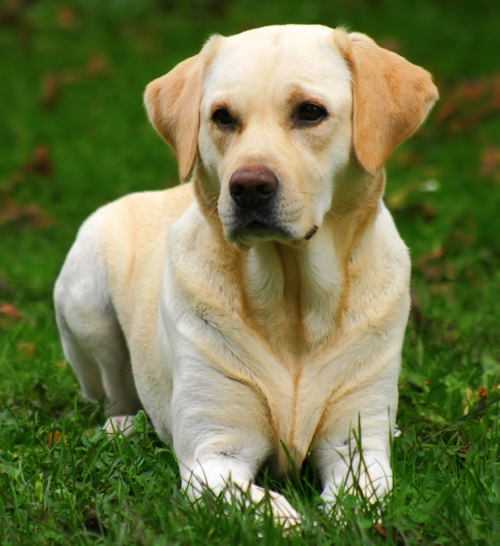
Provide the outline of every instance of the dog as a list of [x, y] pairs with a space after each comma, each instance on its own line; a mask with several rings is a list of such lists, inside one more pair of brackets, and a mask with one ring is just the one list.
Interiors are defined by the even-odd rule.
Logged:
[[267, 495], [275, 519], [286, 526], [300, 522], [300, 515], [281, 494], [267, 493], [253, 482], [257, 471], [265, 461], [278, 474], [300, 467], [312, 445], [326, 504], [333, 504], [341, 488], [358, 488], [369, 498], [381, 497], [391, 489], [390, 438], [394, 430], [402, 344], [410, 305], [409, 289], [410, 263], [408, 252], [382, 199], [385, 181], [384, 164], [394, 148], [420, 126], [439, 96], [430, 74], [362, 34], [317, 25], [289, 25], [258, 28], [230, 37], [212, 36], [200, 52], [146, 86], [145, 105], [152, 124], [175, 152], [181, 181], [192, 180], [170, 190], [130, 194], [99, 209], [83, 224], [55, 285], [55, 309], [64, 352], [76, 373], [86, 398], [107, 403], [108, 429], [124, 427], [125, 417], [144, 407], [162, 441], [172, 445], [179, 461], [182, 483], [191, 498], [196, 499], [206, 490], [259, 502]]

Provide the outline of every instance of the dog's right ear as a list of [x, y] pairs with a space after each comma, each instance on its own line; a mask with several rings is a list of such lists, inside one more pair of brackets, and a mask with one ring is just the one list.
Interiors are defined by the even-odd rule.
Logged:
[[159, 133], [173, 149], [177, 158], [180, 180], [184, 181], [189, 177], [193, 169], [197, 154], [200, 111], [203, 77], [204, 71], [213, 53], [214, 45], [218, 37], [212, 37], [198, 55], [186, 59], [165, 75], [151, 82], [146, 88], [144, 102], [150, 121]]

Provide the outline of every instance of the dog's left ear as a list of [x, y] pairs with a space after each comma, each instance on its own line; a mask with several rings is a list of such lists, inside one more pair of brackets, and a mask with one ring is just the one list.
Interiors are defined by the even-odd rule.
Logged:
[[381, 169], [384, 163], [394, 148], [417, 129], [425, 119], [438, 97], [438, 92], [429, 73], [398, 55], [379, 46], [367, 36], [357, 33], [348, 34], [341, 30], [334, 30], [334, 41], [350, 65], [353, 76], [353, 144], [357, 159], [366, 170], [373, 174]]
[[165, 75], [151, 82], [146, 88], [144, 102], [150, 121], [159, 133], [173, 149], [177, 158], [180, 180], [184, 181], [189, 177], [193, 169], [197, 154], [203, 77], [204, 71], [211, 57], [217, 37], [212, 37], [198, 55], [186, 59]]

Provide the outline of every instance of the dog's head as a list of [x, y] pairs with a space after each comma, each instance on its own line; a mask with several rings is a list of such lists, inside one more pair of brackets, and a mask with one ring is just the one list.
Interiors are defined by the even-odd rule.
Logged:
[[364, 184], [378, 174], [393, 149], [422, 123], [439, 95], [427, 71], [378, 46], [367, 36], [324, 27], [287, 25], [257, 29], [227, 38], [213, 36], [199, 54], [184, 61], [167, 74], [149, 84], [145, 94], [145, 103], [151, 121], [160, 134], [176, 150], [181, 180], [188, 179], [194, 168], [196, 193], [203, 211], [219, 218], [226, 238], [239, 246], [250, 246], [258, 240], [271, 239], [287, 243], [305, 242], [312, 238], [339, 196], [359, 194], [359, 189], [346, 187], [353, 179], [345, 173], [357, 170]]

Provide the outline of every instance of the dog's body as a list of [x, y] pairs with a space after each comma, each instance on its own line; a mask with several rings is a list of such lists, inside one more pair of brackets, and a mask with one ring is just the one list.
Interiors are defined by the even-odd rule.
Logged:
[[[251, 482], [259, 466], [269, 458], [279, 473], [290, 467], [281, 443], [285, 444], [295, 465], [299, 468], [312, 444], [323, 483], [325, 500], [332, 501], [341, 486], [353, 484], [349, 464], [360, 469], [356, 478], [366, 495], [385, 493], [392, 485], [388, 448], [396, 410], [401, 347], [409, 308], [409, 255], [381, 199], [384, 186], [383, 163], [392, 149], [420, 125], [438, 95], [428, 73], [380, 47], [366, 37], [320, 27], [265, 27], [229, 38], [212, 38], [202, 51], [147, 87], [145, 103], [154, 126], [176, 151], [182, 180], [194, 169], [193, 182], [170, 190], [130, 195], [100, 209], [85, 222], [60, 274], [55, 291], [57, 318], [66, 355], [76, 371], [86, 397], [108, 401], [110, 416], [132, 413], [143, 405], [162, 440], [172, 443], [181, 465], [181, 474], [190, 494], [197, 497], [200, 482], [218, 493], [228, 482], [247, 489], [257, 501], [264, 493]], [[299, 517], [284, 498], [272, 492], [272, 510], [280, 520]], [[358, 465], [353, 432], [360, 419], [364, 465]]]

